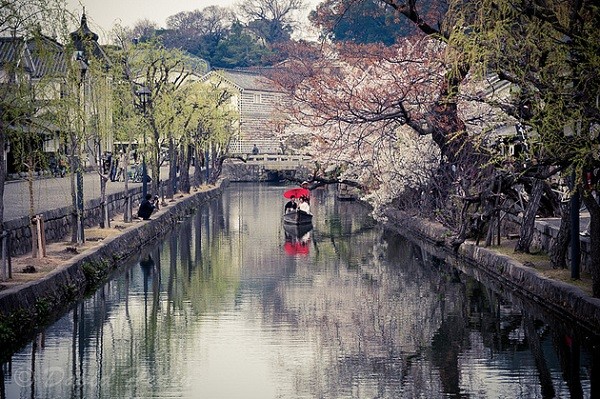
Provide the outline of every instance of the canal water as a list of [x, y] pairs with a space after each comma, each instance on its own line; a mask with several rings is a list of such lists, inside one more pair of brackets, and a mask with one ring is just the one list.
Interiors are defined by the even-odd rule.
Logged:
[[598, 393], [598, 360], [597, 340], [574, 326], [547, 315], [522, 300], [509, 302], [495, 291], [454, 270], [409, 241], [374, 225], [366, 209], [356, 202], [337, 202], [332, 192], [315, 190], [311, 203], [314, 219], [311, 231], [291, 231], [281, 226], [282, 186], [232, 184], [222, 197], [192, 213], [156, 246], [149, 248], [86, 300], [80, 302], [2, 365], [0, 398], [373, 398], [586, 398]]

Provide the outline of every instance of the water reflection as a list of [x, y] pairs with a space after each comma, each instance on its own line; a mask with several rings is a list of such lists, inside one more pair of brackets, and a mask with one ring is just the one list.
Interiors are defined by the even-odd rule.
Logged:
[[311, 231], [313, 228], [312, 224], [297, 225], [285, 224], [283, 226], [285, 234], [284, 250], [289, 255], [306, 255], [310, 252], [311, 238]]
[[[510, 303], [498, 296], [496, 287], [485, 287], [429, 255], [427, 251], [375, 226], [365, 210], [353, 202], [337, 202], [325, 191], [312, 195], [313, 229], [303, 234], [286, 231], [281, 223], [281, 187], [234, 185], [218, 200], [201, 208], [155, 248], [148, 248], [137, 261], [47, 329], [2, 367], [1, 398], [30, 397], [40, 398], [83, 397], [289, 398], [538, 397], [591, 397], [591, 384], [600, 358], [587, 335], [515, 298]], [[284, 246], [308, 234], [307, 254], [289, 254]]]

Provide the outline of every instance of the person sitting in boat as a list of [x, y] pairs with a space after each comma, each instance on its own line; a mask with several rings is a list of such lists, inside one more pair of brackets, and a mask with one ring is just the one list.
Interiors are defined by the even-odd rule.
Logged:
[[310, 215], [310, 208], [307, 197], [303, 196], [299, 198], [300, 199], [298, 207], [298, 212], [300, 213], [304, 213]]
[[293, 212], [297, 210], [297, 206], [298, 206], [296, 202], [296, 198], [295, 196], [291, 196], [291, 200], [286, 203], [284, 208], [285, 212], [286, 213]]

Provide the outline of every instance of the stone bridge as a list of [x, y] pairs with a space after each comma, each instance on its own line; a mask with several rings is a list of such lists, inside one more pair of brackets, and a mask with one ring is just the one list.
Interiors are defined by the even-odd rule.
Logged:
[[234, 158], [230, 159], [223, 165], [225, 175], [233, 181], [269, 181], [285, 179], [289, 177], [298, 178], [306, 178], [310, 176], [313, 165], [311, 156], [305, 155], [272, 154], [266, 153], [257, 155], [247, 154], [241, 154], [238, 160]]
[[293, 170], [304, 167], [304, 168], [312, 166], [312, 157], [305, 155], [266, 154], [258, 154], [256, 155], [245, 155], [245, 161], [247, 165], [257, 165], [261, 166], [265, 169], [274, 171]]

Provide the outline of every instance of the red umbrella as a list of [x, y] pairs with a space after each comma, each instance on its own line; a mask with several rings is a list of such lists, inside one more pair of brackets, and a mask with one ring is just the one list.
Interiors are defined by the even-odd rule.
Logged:
[[303, 196], [308, 197], [310, 196], [310, 191], [305, 188], [300, 187], [296, 188], [290, 189], [284, 192], [283, 196], [286, 198], [291, 198], [292, 196], [296, 198], [299, 198]]

